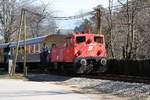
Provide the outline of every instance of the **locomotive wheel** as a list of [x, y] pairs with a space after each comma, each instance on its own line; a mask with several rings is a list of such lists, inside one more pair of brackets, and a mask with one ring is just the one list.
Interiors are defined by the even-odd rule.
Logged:
[[77, 62], [78, 63], [74, 63], [73, 68], [73, 72], [75, 73], [79, 73], [80, 71], [79, 72], [80, 68], [81, 65]]
[[98, 72], [103, 73], [107, 71], [108, 69], [108, 68], [105, 64], [104, 66], [100, 66], [98, 70]]
[[84, 72], [88, 74], [92, 73], [92, 72], [94, 69], [93, 70], [94, 66], [93, 64], [89, 64], [87, 67], [86, 71]]
[[86, 72], [86, 70], [87, 66], [83, 65], [82, 64], [79, 68], [78, 73], [82, 74]]
[[53, 68], [55, 71], [62, 72], [64, 71], [64, 64], [62, 63], [54, 62], [53, 64]]
[[101, 63], [97, 65], [99, 66], [98, 72], [103, 73], [107, 71], [108, 69], [107, 65], [107, 61], [106, 58], [102, 58], [99, 62]]
[[75, 63], [74, 65], [73, 72], [77, 74], [82, 74], [86, 72], [86, 70], [87, 66], [82, 65], [78, 63]]

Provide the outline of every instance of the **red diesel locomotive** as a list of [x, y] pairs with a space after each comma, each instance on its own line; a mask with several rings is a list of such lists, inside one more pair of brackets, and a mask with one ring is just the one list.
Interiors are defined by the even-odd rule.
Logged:
[[[28, 66], [31, 65], [36, 64], [33, 66], [41, 65], [39, 66], [43, 66], [44, 63], [49, 68], [47, 69], [52, 69], [64, 71], [68, 70], [68, 68], [72, 70], [76, 73], [83, 73], [100, 72], [104, 72], [108, 69], [106, 65], [107, 61], [106, 59], [107, 55], [105, 45], [104, 35], [102, 34], [82, 33], [76, 33], [74, 34], [69, 34], [65, 35], [59, 34], [55, 34], [37, 37], [35, 38], [31, 38], [26, 40], [27, 50], [27, 58], [26, 62]], [[4, 61], [5, 56], [4, 49], [9, 47], [12, 56], [15, 55], [15, 50], [17, 46], [17, 42], [12, 42], [8, 43], [0, 44], [0, 48], [1, 52], [0, 53], [0, 63], [5, 63], [5, 59]], [[17, 63], [20, 67], [23, 63], [24, 59], [23, 49], [24, 45], [24, 40], [20, 40], [19, 43], [19, 53], [17, 61]], [[45, 53], [48, 54], [46, 56], [42, 55], [42, 53], [41, 49], [44, 43], [47, 47], [48, 46], [50, 52], [48, 53], [49, 52]]]
[[[65, 36], [64, 41], [65, 39], [64, 44], [58, 45], [57, 47], [57, 45], [52, 48], [51, 49], [51, 53], [49, 57], [51, 62], [54, 65], [55, 69], [61, 69], [59, 68], [65, 69], [65, 66], [63, 66], [68, 64], [68, 65], [72, 64], [73, 65], [72, 68], [75, 73], [83, 73], [100, 72], [105, 72], [107, 69], [106, 65], [107, 63], [106, 56], [107, 58], [107, 52], [106, 52], [104, 36], [103, 34], [82, 33], [75, 33], [77, 34], [72, 34]], [[63, 40], [63, 37], [62, 38]]]

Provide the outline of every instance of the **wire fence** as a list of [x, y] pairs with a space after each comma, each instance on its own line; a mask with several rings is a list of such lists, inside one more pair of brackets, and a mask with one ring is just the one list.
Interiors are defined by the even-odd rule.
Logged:
[[113, 73], [122, 74], [131, 75], [146, 76], [150, 76], [150, 60], [123, 60], [109, 59], [108, 62], [109, 72]]

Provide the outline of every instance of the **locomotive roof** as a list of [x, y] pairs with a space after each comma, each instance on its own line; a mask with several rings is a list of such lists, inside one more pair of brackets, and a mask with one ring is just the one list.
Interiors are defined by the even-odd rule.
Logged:
[[[48, 39], [50, 39], [58, 37], [60, 38], [56, 40], [58, 41], [62, 39], [64, 39], [62, 38], [67, 36], [63, 35], [53, 34], [51, 35], [47, 35], [34, 38], [27, 39], [26, 41], [26, 45], [31, 45], [41, 43]], [[12, 42], [0, 44], [0, 48], [5, 48], [9, 46], [11, 48], [15, 48], [17, 46], [17, 42], [15, 41], [16, 42]], [[23, 46], [24, 44], [24, 40], [20, 40], [19, 42], [19, 46]], [[54, 40], [55, 39], [51, 40], [54, 41]]]
[[80, 36], [91, 35], [104, 37], [104, 35], [103, 34], [99, 34], [89, 33], [82, 33], [77, 32], [77, 33], [73, 35], [75, 35], [79, 36], [78, 35]]

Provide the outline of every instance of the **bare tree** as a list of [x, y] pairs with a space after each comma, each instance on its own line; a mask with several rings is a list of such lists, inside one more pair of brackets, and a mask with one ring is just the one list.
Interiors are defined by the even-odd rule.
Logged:
[[139, 6], [140, 8], [140, 3], [142, 2], [133, 0], [132, 1], [126, 0], [126, 3], [124, 4], [120, 2], [122, 1], [118, 0], [119, 3], [122, 4], [123, 8], [122, 6], [122, 10], [121, 12], [123, 16], [121, 17], [125, 19], [123, 23], [123, 27], [125, 26], [127, 27], [127, 31], [125, 32], [127, 32], [127, 36], [126, 45], [127, 46], [123, 47], [123, 55], [125, 55], [124, 57], [127, 59], [136, 59], [136, 50], [135, 37], [136, 39], [135, 34], [135, 19], [137, 14], [140, 9]]
[[108, 16], [106, 16], [106, 17], [108, 24], [108, 31], [107, 31], [110, 36], [110, 40], [108, 40], [109, 42], [108, 43], [108, 47], [110, 51], [110, 55], [113, 59], [115, 57], [114, 53], [114, 49], [113, 38], [113, 31], [112, 33], [113, 25], [112, 15], [113, 11], [112, 13], [113, 7], [113, 0], [109, 0], [109, 5], [108, 10], [109, 8], [108, 12], [109, 12]]
[[92, 28], [90, 20], [86, 19], [84, 19], [84, 21], [79, 27], [75, 27], [74, 31], [79, 32], [83, 32], [87, 33], [88, 32], [92, 32]]
[[14, 23], [15, 18], [14, 17], [14, 12], [16, 0], [1, 0], [0, 3], [0, 29], [1, 33], [0, 33], [2, 37], [3, 35], [5, 42], [9, 42], [10, 40], [10, 35], [16, 30], [12, 28], [12, 27]]
[[[30, 9], [31, 12], [27, 13], [27, 23], [28, 35], [30, 35], [29, 37], [41, 35], [47, 33], [47, 34], [51, 32], [49, 31], [53, 31], [52, 33], [54, 33], [54, 31], [56, 28], [56, 24], [54, 20], [52, 20], [52, 15], [53, 13], [49, 12], [51, 11], [47, 9], [47, 5], [38, 5], [36, 6], [31, 3], [35, 1], [36, 0], [18, 0], [20, 1], [14, 0], [1, 0], [0, 3], [0, 34], [3, 38], [4, 36], [4, 42], [7, 43], [7, 42], [15, 40], [17, 31], [20, 26], [19, 25], [20, 13], [22, 8], [26, 8], [28, 10]], [[32, 12], [36, 13], [40, 14], [38, 15], [32, 14]], [[52, 22], [52, 26], [51, 24]]]

